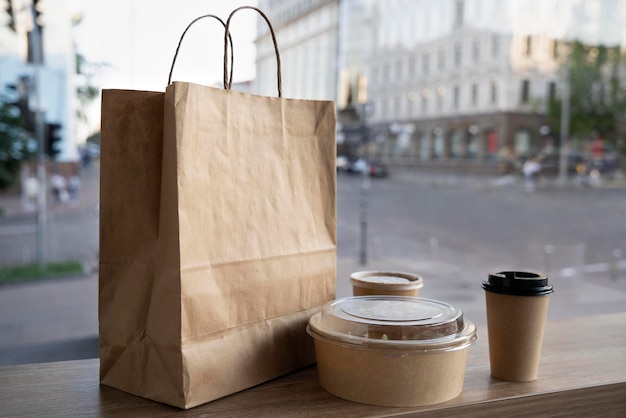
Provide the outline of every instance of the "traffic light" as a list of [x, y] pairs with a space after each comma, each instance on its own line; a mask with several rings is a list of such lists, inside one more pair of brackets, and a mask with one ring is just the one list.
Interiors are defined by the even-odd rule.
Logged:
[[35, 132], [35, 114], [30, 109], [29, 99], [30, 91], [30, 81], [28, 76], [20, 76], [16, 84], [8, 84], [7, 87], [17, 93], [17, 99], [10, 104], [14, 105], [19, 111], [20, 115], [23, 125], [22, 125], [28, 132], [33, 133]]
[[43, 64], [44, 59], [43, 46], [43, 33], [42, 26], [41, 7], [40, 0], [34, 0], [31, 7], [33, 23], [33, 29], [27, 33], [28, 48], [27, 55], [27, 62], [35, 64]]
[[8, 27], [14, 32], [16, 32], [15, 18], [12, 4], [12, 0], [5, 0], [6, 4], [5, 5], [5, 9], [9, 17]]
[[46, 123], [44, 132], [45, 134], [45, 143], [44, 152], [50, 157], [54, 157], [60, 153], [59, 144], [61, 140], [60, 129], [61, 131], [61, 124], [55, 123]]

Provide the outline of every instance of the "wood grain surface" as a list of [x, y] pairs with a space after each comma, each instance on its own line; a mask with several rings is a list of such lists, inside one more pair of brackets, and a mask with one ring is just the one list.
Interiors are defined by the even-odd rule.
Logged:
[[479, 329], [480, 341], [471, 348], [463, 391], [459, 397], [441, 404], [419, 408], [388, 408], [355, 403], [337, 398], [321, 389], [317, 381], [316, 367], [311, 367], [207, 404], [185, 411], [134, 396], [99, 384], [99, 363], [97, 359], [0, 367], [0, 416], [20, 417], [51, 416], [154, 417], [177, 416], [264, 417], [303, 417], [430, 416], [434, 417], [537, 416], [626, 417], [626, 313], [551, 321], [547, 324], [538, 378], [535, 382], [519, 383], [501, 381], [490, 377], [486, 331]]

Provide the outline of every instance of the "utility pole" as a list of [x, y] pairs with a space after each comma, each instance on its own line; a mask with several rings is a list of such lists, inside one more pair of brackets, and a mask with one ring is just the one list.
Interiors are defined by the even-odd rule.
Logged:
[[367, 244], [368, 210], [368, 197], [370, 186], [369, 165], [368, 167], [369, 162], [367, 162], [362, 172], [361, 194], [360, 207], [360, 237], [359, 258], [359, 262], [362, 266], [367, 264], [367, 250], [368, 242]]
[[39, 185], [37, 199], [37, 263], [39, 268], [42, 269], [47, 265], [47, 204], [46, 197], [47, 195], [46, 160], [44, 130], [44, 122], [41, 95], [41, 79], [40, 74], [43, 61], [43, 50], [41, 24], [37, 21], [39, 13], [36, 9], [37, 5], [35, 1], [32, 7], [33, 27], [30, 33], [30, 40], [29, 45], [32, 49], [30, 56], [32, 60], [34, 72], [34, 80], [35, 132], [36, 141], [38, 145], [37, 154], [37, 177]]
[[569, 69], [569, 62], [566, 60], [563, 70], [563, 87], [561, 105], [560, 135], [559, 166], [558, 183], [563, 185], [567, 182], [568, 168], [569, 135], [570, 119], [570, 82], [569, 78], [570, 74]]

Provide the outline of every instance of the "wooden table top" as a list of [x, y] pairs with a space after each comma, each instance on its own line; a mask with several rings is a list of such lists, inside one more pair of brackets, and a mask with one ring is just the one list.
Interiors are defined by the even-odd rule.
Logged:
[[421, 416], [447, 417], [498, 416], [579, 416], [626, 417], [626, 313], [568, 319], [547, 322], [538, 380], [526, 383], [505, 382], [490, 377], [486, 329], [478, 329], [481, 340], [470, 349], [463, 394], [445, 403], [426, 407], [392, 408], [360, 404], [340, 399], [324, 391], [318, 384], [316, 370], [313, 366], [244, 391], [186, 411], [130, 395], [99, 384], [99, 359], [0, 367], [0, 416], [100, 416], [107, 417], [140, 416], [158, 417], [178, 415], [193, 416], [277, 417], [284, 416], [310, 417]]

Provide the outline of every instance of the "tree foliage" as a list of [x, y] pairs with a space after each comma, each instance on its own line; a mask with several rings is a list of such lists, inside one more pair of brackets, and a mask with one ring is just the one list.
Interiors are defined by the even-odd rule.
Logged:
[[[617, 141], [619, 134], [617, 130], [618, 119], [626, 108], [626, 102], [619, 76], [624, 69], [625, 59], [620, 50], [620, 46], [612, 47], [592, 45], [586, 45], [578, 41], [566, 45], [569, 52], [563, 63], [562, 73], [567, 75], [570, 87], [570, 138], [575, 139], [589, 139], [600, 136], [609, 142]], [[549, 104], [549, 114], [553, 132], [560, 132], [560, 123], [562, 104], [560, 97]]]
[[76, 73], [78, 76], [78, 85], [76, 91], [77, 97], [80, 105], [77, 110], [77, 115], [78, 119], [84, 122], [87, 121], [87, 116], [84, 110], [88, 107], [89, 104], [99, 97], [100, 91], [99, 87], [95, 86], [92, 81], [93, 78], [105, 64], [92, 63], [86, 60], [86, 58], [81, 53], [77, 52], [75, 56], [76, 62]]
[[22, 161], [28, 160], [35, 156], [36, 150], [36, 143], [28, 134], [24, 128], [24, 121], [17, 106], [11, 101], [8, 95], [4, 94], [0, 94], [0, 190], [4, 190], [12, 186], [18, 179]]

